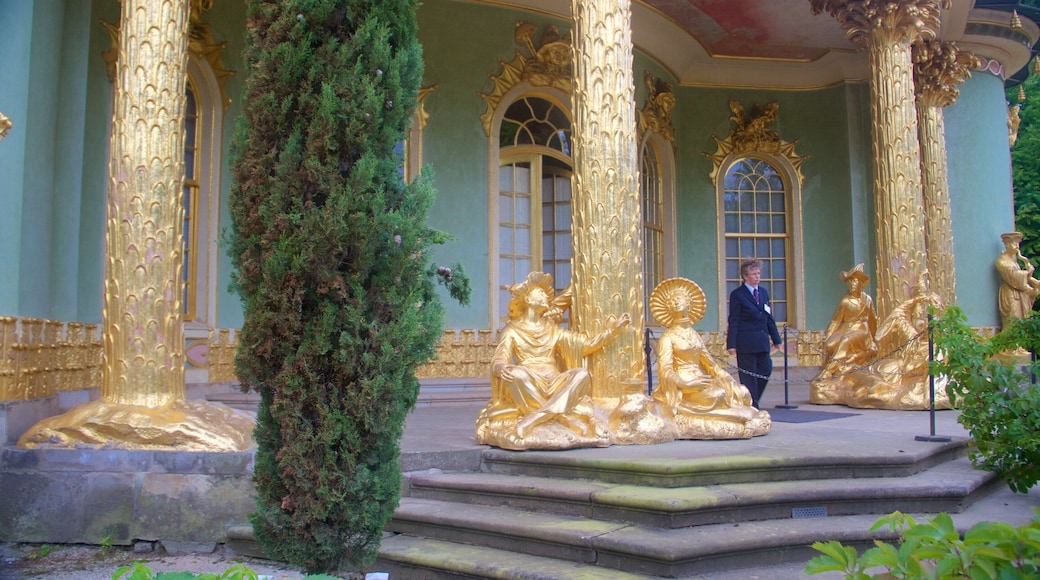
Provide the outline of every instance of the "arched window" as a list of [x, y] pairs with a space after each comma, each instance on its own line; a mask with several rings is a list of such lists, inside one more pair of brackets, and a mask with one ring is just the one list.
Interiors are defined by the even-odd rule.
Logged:
[[649, 318], [649, 297], [655, 287], [665, 279], [665, 230], [664, 189], [660, 166], [656, 149], [651, 143], [647, 142], [642, 149], [640, 172], [640, 191], [642, 203], [643, 228], [644, 304], [644, 312]]
[[759, 157], [744, 157], [734, 161], [726, 171], [722, 186], [723, 264], [726, 297], [743, 282], [739, 269], [740, 261], [749, 258], [757, 258], [763, 262], [761, 283], [765, 285], [770, 294], [774, 317], [778, 324], [793, 322], [792, 250], [791, 197], [785, 177], [773, 162]]
[[201, 160], [200, 148], [199, 117], [197, 90], [189, 77], [186, 87], [186, 95], [184, 137], [184, 162], [185, 174], [183, 198], [184, 214], [184, 247], [183, 251], [184, 303], [185, 321], [195, 321], [196, 315], [198, 281], [197, 262], [198, 240], [197, 213], [200, 185], [198, 177]]
[[508, 106], [500, 123], [498, 135], [499, 163], [496, 210], [497, 231], [492, 240], [498, 291], [494, 308], [497, 322], [505, 321], [510, 297], [507, 287], [524, 280], [529, 272], [539, 269], [552, 275], [558, 292], [569, 286], [571, 275], [571, 180], [572, 174], [570, 120], [566, 111], [557, 102], [538, 96], [523, 96]]
[[210, 64], [193, 53], [188, 57], [188, 78], [185, 89], [184, 162], [185, 179], [183, 192], [184, 220], [183, 228], [184, 248], [183, 262], [185, 334], [189, 340], [203, 340], [216, 325], [217, 268], [219, 260], [217, 241], [219, 228], [219, 205], [223, 142], [223, 98], [218, 80]]

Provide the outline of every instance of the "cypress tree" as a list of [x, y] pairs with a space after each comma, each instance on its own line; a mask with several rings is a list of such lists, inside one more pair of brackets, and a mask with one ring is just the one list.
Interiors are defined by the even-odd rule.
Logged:
[[[405, 418], [418, 396], [417, 368], [432, 357], [443, 326], [443, 309], [435, 291], [436, 267], [428, 263], [430, 246], [446, 241], [443, 234], [426, 227], [426, 214], [435, 196], [428, 173], [405, 185], [401, 174], [402, 158], [394, 149], [403, 140], [416, 105], [423, 70], [413, 0], [249, 0], [245, 58], [248, 70], [242, 110], [234, 139], [230, 250], [245, 316], [235, 363], [243, 390], [256, 390], [262, 395], [255, 435], [258, 446], [255, 469], [258, 509], [251, 517], [256, 540], [268, 555], [317, 573], [370, 564], [377, 555], [381, 533], [400, 500], [399, 442]], [[465, 304], [470, 288], [458, 266], [439, 269], [453, 296]]]

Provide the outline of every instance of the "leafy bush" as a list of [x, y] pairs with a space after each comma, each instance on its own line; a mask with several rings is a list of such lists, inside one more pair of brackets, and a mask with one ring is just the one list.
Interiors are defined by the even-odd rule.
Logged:
[[439, 269], [428, 263], [431, 248], [447, 237], [425, 225], [435, 194], [428, 172], [407, 185], [401, 176], [402, 156], [394, 151], [404, 139], [417, 102], [423, 67], [413, 0], [248, 0], [245, 58], [248, 75], [233, 150], [234, 183], [229, 202], [234, 227], [230, 252], [245, 314], [235, 364], [243, 389], [259, 391], [261, 400], [255, 433], [258, 448], [254, 476], [257, 489], [257, 512], [251, 516], [255, 538], [267, 555], [317, 573], [366, 565], [376, 558], [383, 528], [397, 507], [400, 493], [399, 443], [406, 414], [414, 407], [420, 387], [414, 372], [435, 355], [435, 344], [442, 334], [443, 309], [435, 291], [435, 278], [446, 285], [451, 296], [466, 301], [469, 284], [460, 266]]
[[[206, 573], [197, 574], [185, 571], [175, 572], [156, 572], [142, 562], [135, 562], [131, 565], [118, 568], [112, 576], [112, 580], [258, 580], [259, 576], [257, 572], [243, 565], [233, 565], [220, 574]], [[309, 575], [302, 580], [339, 580], [334, 577], [325, 575]]]
[[[813, 543], [812, 547], [823, 554], [809, 561], [804, 571], [809, 575], [832, 571], [844, 572], [846, 579], [859, 580], [874, 578], [936, 579], [969, 578], [973, 580], [995, 579], [1008, 580], [1037, 578], [1040, 573], [1040, 510], [1033, 509], [1039, 514], [1028, 524], [1017, 528], [1005, 523], [979, 522], [960, 537], [949, 514], [941, 513], [920, 525], [911, 517], [897, 511], [879, 519], [870, 530], [876, 531], [886, 526], [901, 533], [901, 543], [897, 546], [876, 539], [874, 547], [859, 555], [856, 549], [834, 541]], [[881, 567], [885, 572], [871, 575], [868, 571]]]
[[1020, 363], [1023, 356], [1014, 354], [1021, 349], [1036, 353], [1040, 346], [1040, 316], [1015, 320], [993, 338], [985, 341], [966, 325], [966, 317], [959, 308], [950, 307], [934, 322], [936, 351], [941, 354], [933, 364], [931, 371], [948, 376], [947, 393], [961, 411], [958, 421], [971, 433], [975, 446], [969, 454], [976, 465], [999, 474], [1015, 492], [1025, 493], [1040, 480], [1040, 394], [1029, 373], [1038, 377], [1038, 365], [1034, 360], [1023, 367]]

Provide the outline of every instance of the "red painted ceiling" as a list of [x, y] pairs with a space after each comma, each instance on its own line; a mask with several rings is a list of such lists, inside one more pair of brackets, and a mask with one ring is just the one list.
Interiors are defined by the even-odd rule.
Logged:
[[663, 14], [698, 40], [712, 56], [731, 57], [815, 60], [831, 49], [855, 50], [855, 46], [848, 41], [837, 22], [828, 14], [812, 15], [809, 0], [798, 2], [771, 0], [644, 0], [645, 4]]

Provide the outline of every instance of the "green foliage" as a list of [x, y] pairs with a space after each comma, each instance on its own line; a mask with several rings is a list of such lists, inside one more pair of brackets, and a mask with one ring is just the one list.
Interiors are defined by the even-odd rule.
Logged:
[[[972, 461], [985, 469], [997, 472], [1015, 492], [1025, 493], [1040, 480], [1040, 392], [1031, 381], [1031, 376], [1021, 369], [1019, 358], [1010, 354], [1021, 348], [1035, 353], [1040, 347], [1040, 317], [1032, 316], [1025, 319], [1016, 319], [992, 339], [983, 340], [966, 323], [966, 318], [960, 308], [950, 307], [934, 323], [934, 338], [937, 353], [942, 353], [933, 364], [932, 372], [948, 376], [947, 393], [961, 411], [958, 421], [971, 433], [975, 446], [970, 453]], [[1034, 361], [1024, 367], [1035, 376], [1040, 376], [1039, 365]]]
[[258, 573], [243, 565], [235, 565], [218, 574], [210, 573], [197, 574], [185, 571], [175, 572], [156, 572], [142, 562], [135, 562], [131, 565], [120, 567], [113, 573], [112, 580], [239, 580], [258, 580]]
[[50, 554], [53, 550], [53, 546], [47, 544], [43, 544], [38, 548], [29, 553], [27, 557], [31, 560], [36, 560], [41, 559], [45, 557]]
[[[884, 527], [901, 534], [900, 544], [895, 545], [879, 540], [861, 555], [853, 548], [834, 541], [814, 543], [812, 547], [823, 554], [809, 561], [804, 571], [810, 575], [833, 571], [843, 572], [846, 579], [859, 580], [878, 578], [934, 579], [962, 578], [975, 580], [992, 579], [1006, 580], [1036, 578], [1040, 571], [1040, 510], [1033, 509], [1038, 515], [1028, 524], [1017, 528], [1006, 523], [978, 522], [961, 537], [949, 515], [942, 512], [921, 525], [908, 515], [896, 512], [880, 518], [870, 529], [875, 532]], [[884, 572], [871, 575], [870, 570], [881, 568]]]
[[[258, 446], [254, 477], [257, 489], [257, 511], [251, 518], [255, 538], [269, 556], [317, 572], [364, 566], [376, 557], [382, 530], [399, 503], [398, 444], [406, 415], [418, 397], [417, 368], [432, 358], [443, 327], [443, 309], [435, 290], [436, 269], [427, 263], [432, 246], [444, 242], [447, 236], [426, 226], [426, 216], [435, 196], [429, 172], [405, 185], [395, 146], [403, 140], [416, 105], [422, 70], [421, 49], [416, 40], [415, 0], [249, 0], [245, 62], [249, 71], [233, 148], [234, 183], [229, 203], [234, 225], [230, 253], [235, 268], [234, 285], [242, 297], [245, 316], [235, 368], [244, 389], [259, 391], [261, 400], [255, 436]], [[453, 297], [468, 299], [468, 279], [456, 265], [451, 276], [439, 275]]]
[[[1040, 257], [1040, 104], [1027, 101], [1021, 105], [1020, 114], [1021, 120], [1015, 145], [1011, 149], [1014, 190], [1015, 218], [1016, 229], [1023, 233], [1023, 240], [1020, 245], [1024, 256]], [[1021, 86], [1029, 96], [1040, 95], [1040, 75], [1030, 75]], [[1007, 90], [1006, 96], [1009, 103], [1018, 104], [1018, 96], [1019, 87], [1013, 87]]]
[[[259, 573], [241, 564], [232, 566], [219, 574], [211, 573], [194, 573], [186, 571], [170, 572], [155, 572], [143, 562], [137, 561], [128, 566], [119, 567], [113, 574], [112, 580], [259, 580]], [[301, 580], [338, 580], [337, 578], [323, 574], [306, 576]]]

